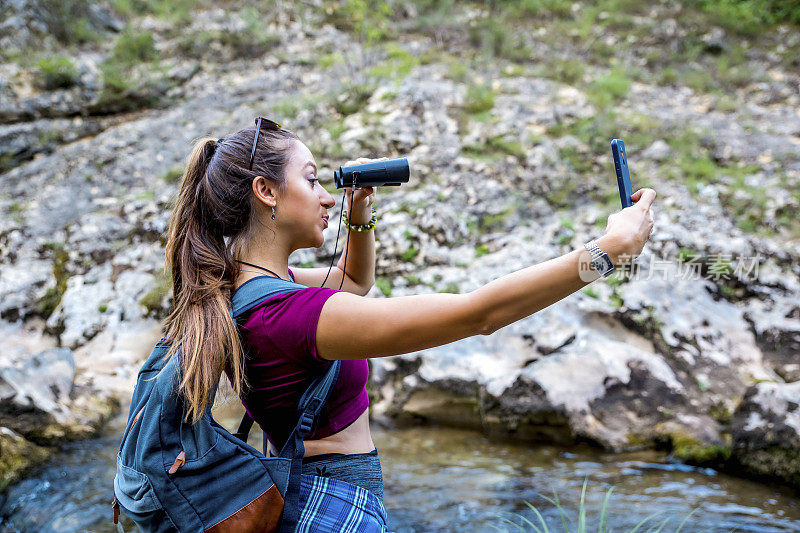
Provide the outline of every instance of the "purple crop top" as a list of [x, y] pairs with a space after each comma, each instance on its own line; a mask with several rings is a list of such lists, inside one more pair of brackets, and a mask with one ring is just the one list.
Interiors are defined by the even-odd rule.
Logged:
[[[317, 356], [316, 329], [322, 307], [329, 297], [340, 291], [325, 287], [306, 287], [269, 297], [251, 310], [240, 328], [247, 358], [245, 371], [250, 388], [241, 399], [248, 412], [266, 433], [274, 448], [283, 445], [297, 421], [297, 407], [301, 396], [316, 376], [323, 372], [329, 361]], [[305, 439], [312, 440], [329, 436], [352, 424], [368, 407], [369, 401], [366, 389], [369, 368], [367, 359], [342, 360], [338, 378], [316, 424], [316, 429]], [[293, 281], [295, 276], [288, 270]]]

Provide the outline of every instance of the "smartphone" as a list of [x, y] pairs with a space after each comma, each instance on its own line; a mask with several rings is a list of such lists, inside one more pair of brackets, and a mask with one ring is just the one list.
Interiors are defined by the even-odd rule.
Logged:
[[620, 139], [613, 139], [611, 143], [612, 152], [619, 190], [621, 200], [622, 208], [626, 208], [634, 204], [631, 199], [633, 192], [630, 179], [624, 142]]

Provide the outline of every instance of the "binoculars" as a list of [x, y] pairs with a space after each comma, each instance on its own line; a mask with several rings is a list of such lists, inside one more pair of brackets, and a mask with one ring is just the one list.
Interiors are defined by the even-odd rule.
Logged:
[[409, 181], [410, 170], [407, 158], [397, 158], [349, 166], [342, 166], [334, 172], [334, 180], [336, 188], [355, 187], [399, 186]]

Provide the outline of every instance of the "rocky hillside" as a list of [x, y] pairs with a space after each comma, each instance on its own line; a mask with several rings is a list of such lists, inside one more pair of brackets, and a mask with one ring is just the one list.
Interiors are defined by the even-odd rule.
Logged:
[[[617, 136], [627, 141], [634, 187], [657, 189], [655, 232], [633, 271], [594, 283], [546, 310], [493, 333], [418, 353], [371, 361], [373, 415], [471, 426], [493, 433], [566, 443], [588, 441], [613, 450], [658, 446], [677, 458], [800, 486], [798, 395], [800, 376], [800, 33], [793, 23], [778, 24], [724, 2], [543, 1], [476, 4], [447, 1], [255, 3], [125, 0], [99, 3], [11, 0], [0, 8], [0, 315], [7, 347], [0, 357], [0, 467], [7, 484], [61, 439], [90, 435], [129, 396], [138, 366], [157, 338], [170, 302], [170, 288], [163, 275], [165, 230], [191, 140], [204, 135], [222, 136], [250, 124], [258, 113], [275, 118], [307, 142], [333, 195], [332, 169], [355, 157], [408, 157], [413, 168], [410, 184], [378, 191], [378, 279], [373, 298], [430, 292], [467, 292], [505, 274], [565, 253], [602, 233], [608, 214], [620, 208], [608, 143]], [[292, 266], [328, 265], [337, 233], [332, 224], [322, 248], [295, 252]]]

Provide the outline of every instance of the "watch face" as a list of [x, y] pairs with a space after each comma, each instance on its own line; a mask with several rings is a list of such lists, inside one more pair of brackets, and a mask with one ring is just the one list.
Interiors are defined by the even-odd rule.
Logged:
[[608, 268], [606, 262], [600, 258], [599, 258], [592, 261], [592, 264], [595, 270], [601, 273], [605, 272]]
[[592, 261], [592, 264], [597, 271], [601, 273], [605, 273], [610, 271], [614, 268], [613, 264], [610, 260], [605, 257], [601, 257]]

